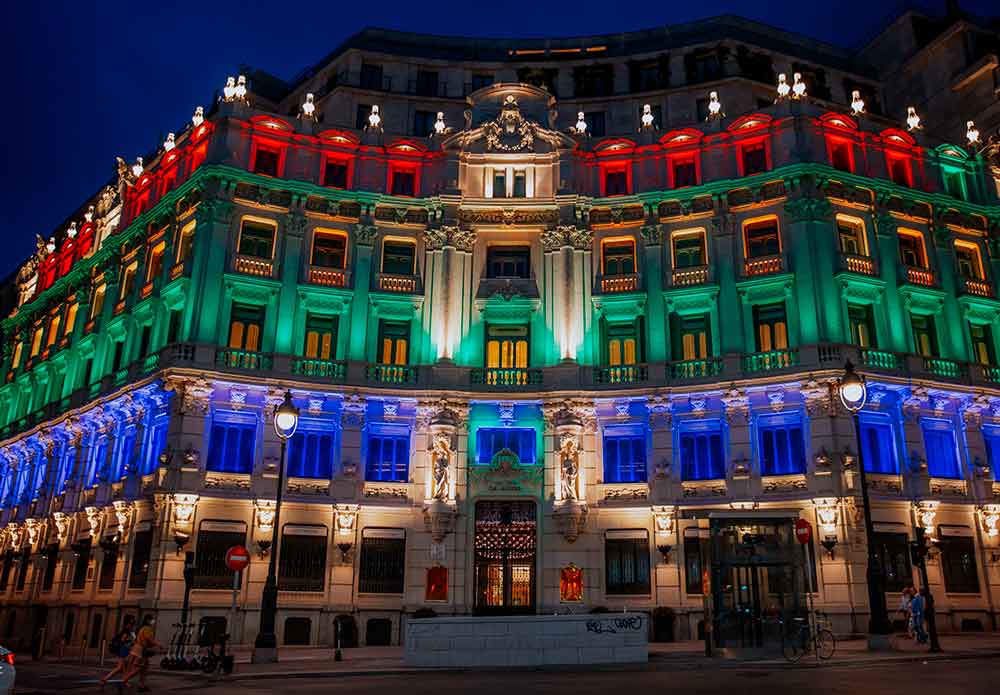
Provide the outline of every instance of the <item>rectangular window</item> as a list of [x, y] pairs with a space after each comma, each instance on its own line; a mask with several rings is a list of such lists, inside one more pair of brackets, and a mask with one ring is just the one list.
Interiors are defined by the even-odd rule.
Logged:
[[121, 286], [119, 295], [119, 299], [123, 299], [129, 296], [134, 286], [138, 265], [137, 261], [133, 261], [125, 266], [122, 272], [121, 279]]
[[527, 172], [524, 170], [515, 170], [513, 173], [513, 188], [512, 197], [517, 198], [524, 198], [527, 194]]
[[503, 198], [507, 197], [506, 176], [506, 170], [502, 169], [493, 169], [493, 179], [492, 198]]
[[645, 433], [631, 428], [606, 428], [604, 432], [604, 483], [628, 483], [641, 482], [647, 480], [646, 451], [646, 440]]
[[334, 432], [306, 429], [300, 427], [289, 441], [287, 471], [288, 477], [307, 478], [327, 480], [332, 479], [332, 473], [334, 453]]
[[50, 319], [48, 330], [48, 336], [46, 342], [46, 346], [49, 347], [53, 345], [58, 338], [61, 318], [57, 315]]
[[231, 311], [228, 346], [233, 349], [251, 352], [255, 352], [261, 350], [261, 340], [265, 318], [265, 310], [264, 306], [249, 305], [234, 303]]
[[601, 243], [603, 267], [602, 271], [604, 276], [611, 276], [630, 275], [636, 273], [635, 252], [635, 241], [631, 239], [609, 239]]
[[336, 358], [337, 336], [339, 317], [335, 315], [323, 315], [310, 312], [306, 315], [305, 340], [303, 355], [309, 359], [331, 360]]
[[415, 195], [415, 171], [395, 170], [392, 173], [392, 180], [391, 195], [410, 196]]
[[371, 104], [364, 104], [358, 103], [356, 110], [356, 117], [355, 128], [358, 130], [363, 130], [369, 125], [369, 117], [371, 113]]
[[830, 142], [829, 149], [831, 164], [834, 168], [842, 171], [853, 172], [853, 159], [851, 151], [852, 145], [845, 141], [835, 140]]
[[904, 232], [901, 230], [898, 235], [898, 239], [900, 252], [900, 259], [905, 266], [926, 269], [928, 266], [923, 242], [923, 238], [919, 233], [911, 232]]
[[520, 465], [532, 465], [536, 463], [536, 432], [534, 428], [518, 427], [482, 427], [476, 430], [476, 463], [482, 465], [488, 465], [494, 462], [498, 456], [513, 456]]
[[977, 568], [977, 554], [972, 536], [946, 535], [942, 533], [939, 539], [938, 547], [941, 551], [941, 566], [944, 577], [945, 589], [947, 593], [980, 593], [980, 586]]
[[360, 78], [360, 88], [365, 89], [374, 90], [378, 91], [383, 89], [383, 66], [367, 63], [363, 63], [361, 67]]
[[346, 234], [326, 232], [317, 230], [314, 235], [311, 258], [311, 265], [326, 268], [342, 269], [346, 268], [347, 254], [347, 239]]
[[233, 421], [224, 422], [214, 421], [211, 426], [206, 467], [208, 471], [245, 474], [252, 474], [254, 466], [256, 439], [256, 422], [245, 420], [241, 422]]
[[376, 428], [368, 434], [366, 445], [367, 450], [365, 479], [369, 481], [383, 481], [404, 482], [408, 481], [408, 472], [410, 437], [408, 430], [404, 427], [394, 427], [385, 426]]
[[41, 553], [45, 563], [41, 591], [47, 592], [52, 590], [58, 562], [59, 548], [59, 544], [50, 544]]
[[587, 126], [587, 132], [593, 137], [604, 137], [606, 134], [606, 116], [604, 111], [597, 112], [585, 112], [584, 119]]
[[742, 175], [747, 176], [762, 173], [767, 171], [767, 159], [765, 142], [744, 145], [740, 147], [743, 170]]
[[489, 74], [473, 74], [471, 79], [472, 79], [471, 85], [472, 91], [477, 91], [493, 84], [494, 80], [493, 75]]
[[93, 319], [99, 318], [103, 310], [104, 300], [106, 292], [106, 284], [101, 284], [94, 290], [90, 318]]
[[701, 551], [701, 539], [696, 529], [686, 530], [683, 539], [685, 586], [686, 593], [690, 595], [703, 595], [703, 575]]
[[967, 200], [963, 172], [956, 170], [944, 169], [942, 173], [945, 191], [948, 195], [960, 200]]
[[265, 147], [258, 145], [256, 149], [252, 169], [253, 173], [276, 178], [279, 174], [279, 168], [280, 154], [278, 150]]
[[359, 567], [359, 580], [358, 589], [359, 593], [385, 594], [402, 594], [404, 590], [404, 573], [406, 561], [405, 552], [405, 536], [402, 530], [385, 530], [365, 529], [361, 544]]
[[706, 235], [702, 229], [692, 232], [680, 232], [672, 235], [673, 262], [674, 268], [682, 268], [699, 267], [707, 265]]
[[42, 326], [38, 326], [35, 330], [33, 336], [30, 355], [33, 358], [39, 354], [41, 350], [44, 333], [44, 329]]
[[15, 591], [20, 592], [24, 590], [26, 584], [26, 580], [31, 566], [31, 551], [28, 547], [20, 552], [20, 559], [18, 563], [18, 570], [15, 579]]
[[[230, 547], [246, 544], [246, 530], [242, 523], [237, 524], [214, 522], [202, 522], [197, 535], [195, 551], [195, 572], [193, 589], [232, 589], [233, 573], [225, 564], [225, 556]], [[236, 530], [237, 526], [243, 528]]]
[[284, 529], [282, 534], [278, 573], [278, 589], [282, 591], [313, 592], [322, 592], [324, 588], [327, 544], [326, 527], [316, 526], [297, 529]]
[[504, 278], [519, 279], [527, 279], [531, 277], [531, 251], [529, 246], [494, 245], [487, 248], [486, 269], [486, 277], [490, 279], [500, 279]]
[[133, 555], [129, 573], [128, 589], [144, 589], [148, 582], [153, 536], [152, 529], [134, 532], [132, 541]]
[[77, 541], [74, 548], [75, 560], [71, 585], [72, 590], [83, 590], [86, 585], [88, 571], [91, 552], [92, 538], [85, 538]]
[[951, 424], [944, 421], [923, 421], [923, 432], [928, 473], [932, 477], [958, 479], [962, 478], [954, 429]]
[[110, 542], [103, 544], [103, 558], [99, 575], [98, 590], [110, 590], [114, 588], [120, 546], [117, 542]]
[[995, 357], [994, 344], [991, 329], [989, 325], [969, 323], [969, 328], [973, 359], [980, 364], [990, 366], [995, 366], [996, 362]]
[[626, 170], [613, 170], [611, 171], [606, 171], [604, 175], [605, 191], [605, 196], [611, 196], [626, 195], [629, 193], [628, 186], [628, 178]]
[[768, 352], [788, 349], [789, 344], [788, 337], [786, 311], [784, 302], [753, 306], [756, 346], [758, 352]]
[[873, 316], [873, 305], [848, 304], [848, 314], [852, 343], [860, 347], [869, 348], [876, 348], [877, 344], [875, 326]]
[[910, 315], [915, 351], [923, 357], [937, 357], [938, 353], [937, 336], [934, 318], [928, 315], [912, 314]]
[[486, 367], [493, 369], [527, 369], [529, 360], [529, 327], [522, 325], [488, 325], [486, 331]]
[[691, 158], [672, 158], [672, 166], [673, 188], [679, 188], [688, 187], [697, 185], [697, 169], [695, 160], [692, 156]]
[[760, 460], [761, 476], [778, 475], [801, 474], [806, 472], [806, 461], [802, 426], [800, 422], [788, 423], [781, 421], [785, 418], [770, 418], [760, 417], [758, 424], [758, 441]]
[[778, 255], [781, 251], [778, 223], [777, 218], [769, 218], [747, 223], [744, 227], [745, 253], [747, 259], [761, 258]]
[[873, 536], [875, 555], [882, 572], [883, 588], [888, 592], [900, 592], [905, 588], [913, 584], [913, 578], [910, 559], [907, 533], [875, 532]]
[[978, 247], [972, 243], [961, 241], [956, 241], [954, 245], [955, 257], [959, 272], [966, 279], [981, 281], [985, 279]]
[[324, 169], [324, 186], [335, 188], [346, 189], [348, 186], [348, 164], [337, 159], [327, 158]]
[[151, 282], [158, 278], [161, 274], [163, 266], [163, 259], [165, 251], [165, 242], [160, 240], [150, 251], [147, 266], [147, 271], [146, 282]]
[[904, 156], [887, 155], [887, 165], [890, 180], [899, 185], [909, 187], [912, 185], [910, 162], [908, 157]]
[[421, 110], [415, 110], [413, 117], [413, 134], [418, 137], [428, 137], [434, 133], [434, 124], [436, 120], [436, 112]]
[[679, 452], [682, 480], [688, 481], [722, 479], [726, 476], [726, 463], [721, 422], [716, 421], [705, 425], [699, 424], [697, 429], [682, 432], [679, 436]]
[[[605, 540], [606, 595], [648, 595], [650, 591], [650, 562], [648, 536], [645, 531], [635, 532], [609, 532]], [[629, 533], [632, 537], [618, 537]]]
[[241, 229], [237, 252], [240, 255], [269, 260], [273, 258], [273, 253], [275, 237], [275, 229], [274, 225], [252, 220], [242, 220]]
[[3, 555], [2, 569], [0, 567], [0, 592], [6, 592], [8, 588], [10, 579], [10, 575], [13, 570], [14, 562], [14, 553], [12, 549], [8, 549]]
[[191, 221], [183, 227], [179, 235], [176, 262], [181, 263], [186, 262], [191, 258], [193, 247], [196, 225], [196, 221]]
[[382, 263], [382, 273], [405, 276], [415, 275], [415, 259], [416, 251], [415, 244], [411, 242], [386, 239], [383, 244]]
[[419, 96], [438, 96], [439, 79], [439, 75], [437, 71], [423, 70], [418, 70], [416, 77], [416, 94]]
[[711, 355], [710, 314], [684, 316], [674, 313], [671, 316], [671, 330], [672, 356], [675, 361], [705, 359]]
[[408, 322], [383, 320], [379, 321], [378, 352], [378, 363], [385, 365], [408, 365], [408, 348], [410, 333], [410, 326]]
[[861, 256], [868, 256], [864, 235], [864, 229], [863, 225], [859, 220], [855, 220], [838, 216], [836, 219], [840, 249], [841, 253], [850, 255]]
[[626, 322], [608, 323], [606, 327], [607, 335], [607, 351], [605, 363], [608, 366], [634, 365], [642, 361], [639, 351], [641, 345], [637, 321]]
[[878, 474], [898, 474], [898, 468], [895, 439], [892, 427], [888, 418], [863, 417], [860, 422], [860, 434], [863, 458], [866, 471]]

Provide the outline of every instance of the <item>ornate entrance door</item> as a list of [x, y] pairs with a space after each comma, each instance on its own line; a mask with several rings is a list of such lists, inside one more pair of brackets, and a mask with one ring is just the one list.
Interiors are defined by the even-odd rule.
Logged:
[[534, 611], [536, 546], [537, 542], [536, 505], [531, 501], [481, 501], [476, 504], [475, 531], [475, 610], [480, 613], [530, 613]]

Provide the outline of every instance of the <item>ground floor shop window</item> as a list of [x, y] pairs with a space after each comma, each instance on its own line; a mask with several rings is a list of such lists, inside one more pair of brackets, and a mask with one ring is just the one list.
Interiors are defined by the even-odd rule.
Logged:
[[909, 554], [908, 537], [906, 533], [876, 532], [874, 536], [875, 554], [882, 572], [883, 584], [886, 591], [893, 592], [900, 592], [906, 587], [912, 584], [913, 580]]
[[701, 539], [697, 529], [692, 529], [685, 533], [683, 540], [685, 583], [686, 593], [692, 595], [701, 595], [703, 591], [703, 573]]
[[203, 521], [200, 525], [195, 548], [195, 575], [193, 587], [197, 589], [232, 589], [233, 573], [225, 564], [225, 553], [233, 546], [246, 544], [246, 528], [244, 523]]
[[289, 526], [284, 529], [279, 559], [278, 588], [283, 591], [322, 592], [324, 588], [324, 578], [326, 563], [327, 539], [327, 529], [322, 526], [305, 526], [297, 527]]
[[635, 531], [607, 531], [605, 543], [606, 595], [648, 595], [650, 591], [650, 563], [648, 535], [644, 529]]
[[129, 573], [129, 581], [128, 585], [130, 589], [145, 589], [148, 579], [149, 567], [152, 545], [152, 529], [134, 532], [132, 541], [133, 555]]
[[359, 577], [359, 593], [402, 594], [404, 590], [405, 544], [405, 532], [401, 529], [369, 529], [364, 528], [360, 554]]
[[952, 535], [967, 532], [972, 533], [969, 529], [960, 529], [942, 528], [939, 543], [942, 572], [944, 576], [945, 590], [950, 593], [979, 593], [980, 586], [976, 564], [976, 553], [974, 539], [969, 535]]

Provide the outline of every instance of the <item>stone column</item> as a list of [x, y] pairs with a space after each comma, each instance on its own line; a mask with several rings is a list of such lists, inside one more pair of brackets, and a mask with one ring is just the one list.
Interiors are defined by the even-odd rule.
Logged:
[[192, 252], [193, 264], [192, 273], [191, 300], [188, 310], [191, 316], [192, 336], [195, 342], [216, 344], [220, 329], [219, 324], [222, 311], [220, 301], [222, 294], [219, 290], [231, 250], [230, 233], [233, 210], [233, 202], [219, 198], [211, 197], [200, 203], [195, 214], [196, 218], [195, 235]]
[[[729, 448], [730, 458], [727, 473], [727, 490], [731, 498], [745, 500], [752, 499], [754, 492], [751, 481], [752, 471], [752, 453], [753, 449], [750, 437], [749, 419], [750, 415], [750, 401], [746, 393], [738, 389], [731, 389], [722, 396], [721, 400], [724, 406], [729, 430]], [[757, 480], [760, 476], [754, 476]]]
[[543, 232], [542, 241], [546, 262], [550, 267], [550, 286], [545, 286], [548, 321], [555, 340], [557, 353], [545, 356], [547, 362], [568, 361], [578, 361], [584, 351], [584, 337], [591, 313], [586, 303], [589, 295], [589, 266], [586, 262], [586, 255], [590, 250], [593, 238], [593, 232], [570, 225], [561, 225]]
[[376, 356], [369, 353], [368, 346], [376, 344], [378, 327], [376, 318], [373, 326], [369, 326], [369, 293], [372, 283], [372, 247], [378, 235], [375, 225], [357, 224], [354, 230], [352, 251], [354, 256], [352, 286], [355, 293], [349, 311], [341, 317], [350, 319], [348, 359], [359, 362], [367, 362]]
[[473, 355], [458, 355], [459, 345], [469, 331], [471, 319], [469, 314], [470, 300], [475, 291], [472, 275], [471, 256], [476, 240], [476, 233], [456, 226], [443, 225], [425, 232], [425, 244], [428, 254], [426, 291], [430, 311], [425, 312], [425, 329], [431, 333], [431, 343], [437, 354], [426, 356], [428, 361], [436, 357], [437, 361], [452, 362], [457, 357], [463, 362], [475, 361]]

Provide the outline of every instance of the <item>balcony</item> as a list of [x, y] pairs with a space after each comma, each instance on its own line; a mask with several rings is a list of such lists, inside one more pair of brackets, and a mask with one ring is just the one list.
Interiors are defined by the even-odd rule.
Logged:
[[607, 385], [630, 384], [645, 383], [648, 379], [648, 370], [647, 365], [622, 365], [603, 367], [596, 367], [594, 370], [594, 379], [597, 384]]
[[341, 382], [345, 379], [347, 371], [346, 362], [342, 361], [305, 358], [293, 358], [291, 364], [291, 371], [293, 375], [324, 379]]
[[543, 380], [543, 373], [541, 369], [535, 368], [476, 368], [471, 371], [470, 377], [472, 385], [479, 385], [495, 387], [523, 387], [541, 385]]
[[906, 282], [910, 284], [928, 287], [936, 287], [936, 277], [934, 271], [930, 269], [911, 266], [904, 266]]
[[854, 254], [842, 253], [840, 256], [840, 269], [852, 273], [874, 277], [877, 276], [877, 269], [874, 261], [871, 257]]
[[234, 259], [233, 266], [235, 271], [239, 273], [260, 277], [272, 277], [274, 268], [273, 261], [265, 259], [249, 256], [237, 255]]
[[767, 371], [797, 366], [799, 362], [799, 353], [797, 349], [783, 349], [765, 352], [751, 353], [743, 356], [743, 368], [745, 372], [754, 372]]
[[636, 273], [625, 275], [599, 276], [597, 285], [601, 293], [608, 294], [634, 292], [640, 290], [640, 276]]
[[369, 383], [402, 385], [405, 384], [416, 384], [418, 373], [416, 366], [404, 365], [393, 365], [369, 364], [366, 368], [366, 379]]
[[902, 367], [903, 363], [901, 356], [896, 353], [889, 351], [866, 348], [862, 348], [860, 351], [862, 365], [868, 368], [889, 371], [897, 371]]
[[348, 286], [349, 272], [347, 270], [318, 266], [309, 266], [307, 276], [309, 283], [328, 287], [344, 288]]
[[965, 294], [973, 295], [986, 298], [993, 298], [993, 292], [989, 283], [979, 279], [967, 278], [962, 278], [964, 285], [963, 290]]
[[991, 383], [1000, 383], [1000, 367], [985, 365], [982, 367], [985, 380]]
[[749, 277], [754, 277], [777, 273], [783, 271], [783, 259], [781, 254], [749, 259], [745, 260], [744, 269], [744, 276]]
[[676, 268], [672, 271], [671, 278], [671, 285], [678, 287], [683, 287], [700, 285], [708, 283], [710, 279], [709, 265], [681, 268]]
[[723, 372], [723, 359], [719, 357], [708, 357], [710, 358], [675, 361], [667, 363], [666, 369], [667, 378], [673, 380], [693, 379], [717, 376]]
[[924, 367], [925, 371], [936, 376], [954, 379], [960, 379], [965, 377], [967, 373], [967, 364], [952, 360], [940, 358], [924, 358]]
[[216, 350], [216, 365], [222, 367], [234, 368], [238, 369], [255, 371], [266, 370], [271, 370], [273, 366], [273, 361], [270, 355], [262, 353], [226, 348], [220, 348]]
[[419, 277], [414, 275], [399, 275], [384, 273], [380, 273], [378, 277], [378, 290], [384, 292], [404, 294], [415, 294], [419, 293]]

